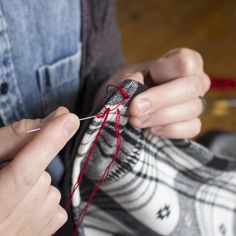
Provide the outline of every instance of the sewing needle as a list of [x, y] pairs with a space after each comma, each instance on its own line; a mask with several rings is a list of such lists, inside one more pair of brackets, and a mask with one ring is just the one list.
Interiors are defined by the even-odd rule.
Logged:
[[[26, 133], [33, 133], [39, 131], [40, 131], [41, 128], [37, 128], [33, 129], [26, 131]], [[97, 116], [95, 115], [87, 117], [85, 117], [80, 119], [80, 121], [82, 121], [94, 118]]]

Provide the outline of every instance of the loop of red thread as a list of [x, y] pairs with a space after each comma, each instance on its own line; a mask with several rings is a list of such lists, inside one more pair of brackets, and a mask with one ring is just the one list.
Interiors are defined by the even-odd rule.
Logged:
[[[119, 106], [124, 104], [129, 98], [129, 96], [127, 92], [121, 87], [119, 87], [115, 85], [110, 84], [110, 85], [109, 84], [106, 88], [106, 92], [108, 89], [108, 87], [112, 87], [111, 86], [117, 88], [120, 93], [124, 98], [118, 105], [111, 109], [109, 110], [111, 111], [116, 110]], [[106, 108], [104, 109], [108, 109], [106, 106], [104, 99], [105, 98], [102, 98], [102, 102], [104, 107]], [[97, 116], [98, 118], [98, 115]]]
[[90, 149], [88, 154], [84, 165], [75, 185], [74, 184], [72, 192], [66, 204], [65, 209], [67, 210], [69, 207], [72, 201], [73, 196], [76, 190], [77, 190], [81, 183], [84, 175], [87, 169], [92, 155], [101, 134], [106, 124], [110, 111], [116, 110], [117, 115], [116, 118], [115, 129], [115, 133], [117, 141], [117, 148], [116, 152], [113, 157], [112, 160], [106, 168], [101, 179], [100, 180], [93, 190], [90, 196], [86, 205], [82, 211], [80, 215], [74, 231], [73, 236], [78, 232], [79, 228], [83, 221], [84, 217], [85, 217], [89, 206], [92, 201], [94, 196], [100, 187], [105, 181], [106, 180], [110, 170], [111, 166], [116, 160], [119, 154], [121, 147], [120, 126], [120, 119], [121, 115], [120, 111], [118, 107], [126, 102], [129, 98], [129, 96], [126, 91], [122, 88], [115, 85], [108, 85], [106, 89], [108, 89], [108, 87], [112, 86], [118, 89], [118, 90], [124, 98], [118, 105], [111, 109], [107, 107], [103, 98], [102, 100], [105, 110], [103, 114], [97, 114], [96, 117], [99, 118], [103, 118], [103, 120], [102, 124]]
[[112, 87], [116, 88], [125, 99], [129, 99], [129, 96], [125, 89], [121, 87], [111, 84], [109, 84], [108, 86], [107, 84], [106, 91], [107, 92], [108, 92], [108, 88], [111, 87]]

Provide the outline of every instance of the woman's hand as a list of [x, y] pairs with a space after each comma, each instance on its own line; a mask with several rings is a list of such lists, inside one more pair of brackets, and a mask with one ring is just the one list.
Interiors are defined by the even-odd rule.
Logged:
[[104, 85], [111, 83], [119, 84], [126, 79], [133, 79], [149, 86], [149, 89], [135, 97], [129, 108], [129, 121], [134, 127], [145, 128], [150, 128], [153, 133], [159, 136], [163, 136], [176, 139], [181, 138], [191, 138], [195, 136], [200, 132], [201, 126], [201, 122], [199, 116], [203, 110], [203, 105], [199, 96], [204, 96], [210, 86], [210, 82], [209, 78], [205, 73], [203, 67], [203, 60], [199, 53], [189, 49], [183, 48], [171, 50], [158, 60], [142, 64], [128, 66], [117, 73]]
[[[67, 221], [67, 213], [59, 204], [61, 196], [60, 192], [56, 188], [51, 185], [51, 177], [45, 170], [52, 160], [74, 134], [79, 127], [79, 119], [74, 115], [69, 113], [67, 109], [60, 108], [44, 120], [24, 120], [0, 129], [0, 161], [4, 160], [13, 159], [10, 163], [1, 169], [0, 174], [0, 235], [19, 236], [51, 235], [61, 227]], [[41, 127], [41, 131], [37, 133], [26, 133], [29, 129]]]

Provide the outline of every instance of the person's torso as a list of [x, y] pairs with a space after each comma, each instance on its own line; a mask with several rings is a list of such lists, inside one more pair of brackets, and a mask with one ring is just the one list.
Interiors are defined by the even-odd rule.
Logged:
[[54, 1], [44, 0], [45, 1], [32, 0], [28, 1], [24, 0], [1, 0], [0, 3], [0, 116], [3, 124], [8, 124], [23, 118], [32, 118], [41, 117], [47, 114], [58, 106], [63, 105], [71, 109], [73, 108], [75, 104], [79, 86], [79, 75], [81, 56], [81, 41], [80, 37], [81, 21], [80, 0], [58, 0]]

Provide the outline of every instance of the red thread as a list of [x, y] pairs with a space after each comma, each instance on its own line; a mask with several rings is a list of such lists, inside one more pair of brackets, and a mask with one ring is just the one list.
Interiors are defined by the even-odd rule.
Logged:
[[120, 119], [121, 115], [120, 111], [118, 107], [126, 102], [129, 98], [129, 96], [126, 91], [122, 88], [115, 85], [108, 85], [106, 89], [107, 91], [110, 86], [117, 88], [118, 90], [124, 98], [118, 105], [111, 109], [106, 106], [104, 99], [102, 99], [102, 100], [105, 110], [103, 114], [97, 114], [96, 117], [99, 118], [103, 118], [103, 120], [102, 124], [90, 149], [88, 154], [84, 165], [76, 183], [73, 188], [72, 192], [66, 204], [65, 209], [67, 210], [69, 207], [72, 201], [73, 196], [76, 190], [77, 190], [81, 183], [84, 175], [87, 169], [94, 150], [101, 134], [105, 126], [110, 112], [114, 110], [116, 110], [115, 135], [117, 140], [117, 147], [116, 152], [113, 157], [111, 161], [105, 170], [102, 177], [97, 184], [90, 195], [88, 201], [86, 205], [83, 209], [76, 224], [75, 229], [72, 235], [75, 236], [79, 230], [80, 227], [87, 213], [89, 205], [90, 205], [92, 201], [94, 196], [101, 186], [106, 180], [109, 173], [111, 167], [118, 157], [119, 153], [120, 152], [122, 143], [121, 144], [120, 129]]
[[224, 77], [220, 77], [212, 75], [211, 77], [210, 75], [211, 83], [211, 89], [232, 89], [236, 87], [236, 82], [235, 78]]
[[129, 99], [129, 96], [125, 89], [121, 87], [111, 84], [109, 84], [108, 86], [107, 84], [106, 91], [107, 92], [108, 92], [108, 88], [111, 87], [115, 87], [125, 99]]
[[110, 110], [109, 108], [106, 108], [105, 112], [99, 116], [97, 115], [98, 118], [104, 118], [104, 119], [101, 126], [99, 131], [95, 139], [86, 159], [86, 161], [80, 174], [76, 183], [73, 188], [72, 192], [66, 204], [65, 209], [67, 210], [69, 207], [72, 201], [73, 196], [76, 190], [77, 190], [81, 183], [85, 172], [86, 172], [87, 168], [93, 152], [95, 148], [101, 134], [101, 133], [105, 126]]
[[117, 148], [116, 152], [108, 166], [106, 168], [104, 172], [102, 177], [98, 183], [95, 187], [90, 195], [86, 205], [83, 209], [76, 224], [76, 226], [74, 231], [72, 235], [75, 236], [76, 236], [77, 233], [87, 213], [89, 205], [90, 205], [92, 201], [94, 196], [101, 186], [106, 180], [109, 173], [110, 169], [112, 165], [116, 160], [119, 154], [121, 148], [121, 144], [120, 129], [120, 111], [121, 110], [117, 109], [117, 113], [115, 127], [117, 143]]

